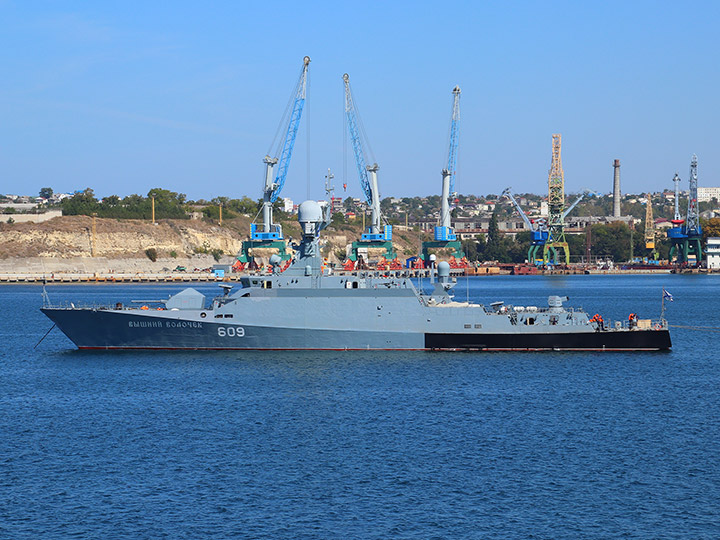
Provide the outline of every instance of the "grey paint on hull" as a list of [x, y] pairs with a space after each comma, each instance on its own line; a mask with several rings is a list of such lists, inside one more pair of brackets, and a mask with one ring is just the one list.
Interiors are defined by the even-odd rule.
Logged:
[[74, 310], [45, 308], [43, 312], [80, 348], [145, 348], [178, 349], [424, 349], [424, 334], [395, 331], [374, 331], [272, 327], [253, 325], [242, 325], [211, 320], [184, 320], [128, 314], [122, 311], [84, 310]]

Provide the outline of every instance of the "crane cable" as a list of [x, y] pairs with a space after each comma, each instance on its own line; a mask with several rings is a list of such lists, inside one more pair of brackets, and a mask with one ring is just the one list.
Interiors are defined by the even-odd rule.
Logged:
[[[305, 110], [305, 121], [304, 125], [305, 129], [306, 163], [306, 199], [311, 200], [311, 173], [310, 150], [310, 141], [309, 137], [310, 127], [310, 118], [308, 102], [305, 96], [304, 112]], [[310, 73], [308, 69], [305, 82], [305, 89], [306, 97], [310, 86]]]
[[343, 185], [347, 185], [347, 136], [348, 128], [346, 123], [347, 121], [347, 113], [345, 110], [345, 103], [343, 103], [342, 118], [343, 142]]

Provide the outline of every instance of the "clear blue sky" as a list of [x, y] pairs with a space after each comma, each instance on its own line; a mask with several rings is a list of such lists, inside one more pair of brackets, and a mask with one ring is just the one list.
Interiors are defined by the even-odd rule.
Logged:
[[[546, 193], [552, 133], [562, 133], [566, 189], [570, 194], [584, 187], [610, 193], [613, 158], [621, 159], [623, 193], [671, 188], [676, 170], [686, 183], [691, 153], [698, 153], [700, 185], [720, 185], [720, 61], [720, 2], [260, 2], [108, 1], [96, 2], [0, 0], [0, 192], [35, 194], [45, 185], [60, 192], [93, 187], [98, 195], [145, 193], [156, 186], [207, 199], [219, 195], [260, 197], [263, 177], [263, 163], [306, 54], [312, 57], [307, 106], [283, 195], [298, 200], [323, 196], [323, 175], [331, 167], [341, 194], [343, 177], [343, 72], [348, 72], [375, 157], [383, 196], [411, 196], [438, 193], [446, 154], [452, 87], [462, 87], [460, 144], [456, 188], [461, 193], [494, 194], [511, 185], [518, 192]], [[361, 196], [352, 154], [347, 161], [348, 195]]]

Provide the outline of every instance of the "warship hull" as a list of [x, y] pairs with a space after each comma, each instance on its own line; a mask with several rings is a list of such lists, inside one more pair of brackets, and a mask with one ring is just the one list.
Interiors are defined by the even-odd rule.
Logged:
[[42, 310], [79, 349], [234, 350], [468, 350], [491, 351], [532, 351], [553, 350], [586, 351], [663, 350], [672, 347], [668, 330], [594, 331], [564, 331], [560, 330], [500, 332], [430, 332], [375, 328], [355, 329], [270, 326], [266, 325], [238, 324], [201, 319], [199, 312], [189, 317], [180, 317], [167, 311], [149, 313], [95, 309], [42, 308]]

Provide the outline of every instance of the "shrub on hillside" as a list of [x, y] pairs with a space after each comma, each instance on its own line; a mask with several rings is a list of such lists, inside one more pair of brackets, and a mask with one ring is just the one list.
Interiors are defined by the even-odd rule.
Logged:
[[157, 250], [154, 248], [149, 248], [145, 250], [146, 257], [147, 256], [152, 262], [156, 262], [158, 255]]

